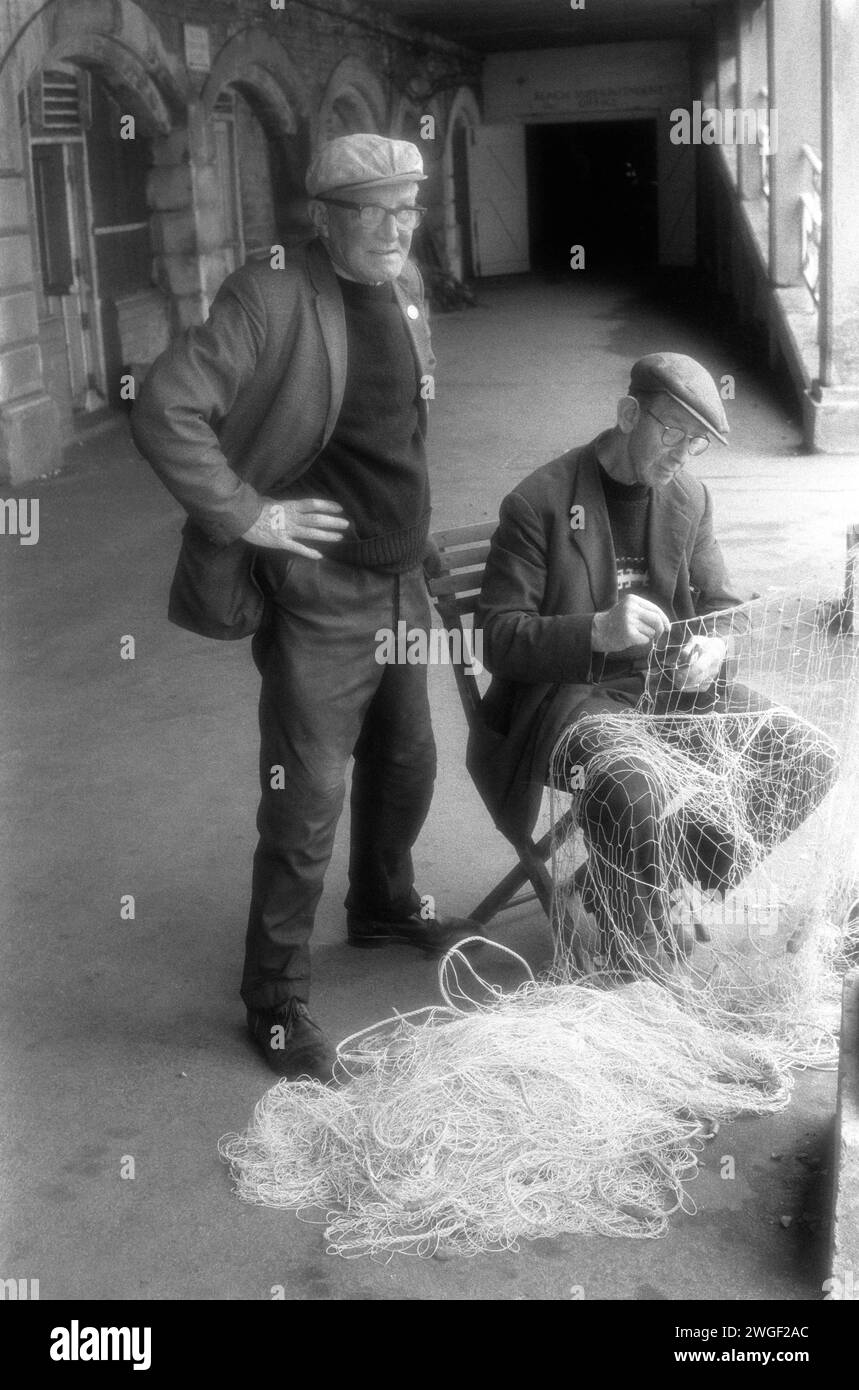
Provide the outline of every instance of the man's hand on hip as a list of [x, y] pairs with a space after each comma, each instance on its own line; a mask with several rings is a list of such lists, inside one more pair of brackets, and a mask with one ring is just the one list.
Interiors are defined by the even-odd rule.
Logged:
[[670, 621], [663, 611], [655, 604], [638, 595], [626, 594], [612, 608], [595, 614], [592, 626], [591, 643], [593, 651], [608, 653], [620, 652], [634, 646], [650, 645], [670, 628]]
[[255, 523], [242, 535], [242, 539], [258, 546], [285, 550], [314, 559], [322, 559], [322, 553], [304, 542], [339, 542], [350, 524], [338, 502], [312, 498], [291, 500], [280, 502], [266, 501], [263, 510]]

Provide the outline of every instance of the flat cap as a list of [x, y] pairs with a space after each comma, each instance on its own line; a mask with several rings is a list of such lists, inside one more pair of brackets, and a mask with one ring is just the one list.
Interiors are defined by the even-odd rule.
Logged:
[[311, 162], [306, 175], [306, 187], [309, 197], [354, 188], [379, 188], [404, 182], [412, 182], [425, 179], [422, 157], [418, 148], [411, 142], [391, 139], [370, 133], [359, 133], [337, 137], [321, 147]]
[[703, 366], [689, 356], [670, 352], [660, 352], [648, 355], [638, 360], [631, 369], [630, 392], [643, 391], [663, 392], [671, 397], [703, 424], [722, 444], [727, 444], [726, 434], [730, 429], [719, 392], [713, 379]]

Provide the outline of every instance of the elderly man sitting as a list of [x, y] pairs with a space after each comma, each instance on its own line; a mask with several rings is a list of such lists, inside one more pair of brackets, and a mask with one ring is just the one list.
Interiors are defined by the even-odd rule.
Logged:
[[[660, 961], [670, 936], [670, 890], [659, 845], [668, 808], [643, 753], [613, 747], [611, 726], [584, 717], [633, 709], [641, 702], [653, 653], [661, 650], [663, 674], [655, 708], [668, 712], [737, 714], [769, 710], [768, 701], [728, 679], [729, 610], [741, 601], [731, 590], [714, 530], [709, 493], [692, 468], [714, 438], [724, 444], [728, 425], [718, 388], [703, 367], [688, 356], [663, 351], [634, 363], [628, 393], [618, 401], [615, 426], [534, 472], [503, 500], [474, 623], [483, 629], [484, 662], [493, 679], [469, 743], [468, 766], [499, 827], [515, 843], [531, 835], [550, 770], [551, 751], [566, 728], [566, 763], [584, 771], [584, 788], [576, 810], [589, 852], [590, 885], [585, 894], [609, 948], [619, 937], [635, 943], [635, 958]], [[789, 834], [819, 802], [833, 780], [835, 757], [793, 715], [776, 710], [755, 721], [751, 742], [743, 744], [749, 766], [744, 811], [758, 844], [767, 847]], [[714, 822], [683, 816], [675, 826], [687, 879], [716, 890], [737, 884], [749, 866], [739, 845]], [[772, 782], [789, 778], [797, 789], [788, 815], [770, 816]], [[740, 719], [725, 721], [725, 735], [747, 738]], [[587, 774], [598, 753], [598, 771]]]

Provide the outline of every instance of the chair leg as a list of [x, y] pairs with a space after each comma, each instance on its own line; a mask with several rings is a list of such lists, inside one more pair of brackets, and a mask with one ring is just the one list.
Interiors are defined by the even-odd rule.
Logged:
[[529, 880], [529, 874], [520, 864], [510, 871], [468, 916], [482, 925], [487, 924]]
[[[479, 904], [467, 915], [481, 925], [486, 925], [510, 900], [529, 880], [547, 917], [551, 920], [551, 906], [553, 887], [551, 877], [545, 867], [545, 862], [551, 853], [553, 842], [566, 837], [574, 823], [573, 812], [567, 812], [553, 829], [546, 832], [538, 842], [531, 841], [515, 844], [519, 862]], [[576, 876], [583, 871], [581, 867]]]
[[538, 847], [525, 846], [519, 848], [520, 859], [524, 867], [547, 917], [551, 919], [551, 907], [553, 886], [551, 876], [545, 866], [545, 856]]
[[556, 826], [552, 828], [543, 835], [538, 843], [531, 842], [530, 848], [545, 861], [551, 853], [553, 843], [566, 839], [570, 831], [574, 826], [574, 816], [572, 811], [568, 811], [558, 822]]

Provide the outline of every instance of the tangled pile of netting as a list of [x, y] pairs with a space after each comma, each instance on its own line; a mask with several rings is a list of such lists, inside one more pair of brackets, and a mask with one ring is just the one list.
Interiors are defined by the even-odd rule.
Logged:
[[469, 1254], [515, 1247], [521, 1238], [580, 1232], [619, 1236], [663, 1235], [673, 1210], [695, 1210], [685, 1186], [696, 1170], [696, 1153], [724, 1119], [741, 1112], [763, 1113], [781, 1109], [788, 1101], [791, 1080], [754, 1040], [715, 1032], [689, 1014], [670, 992], [649, 981], [607, 991], [582, 984], [551, 985], [531, 980], [506, 997], [478, 982], [487, 999], [470, 1003], [458, 983], [459, 971], [472, 971], [463, 943], [446, 956], [439, 973], [445, 1006], [388, 1020], [342, 1043], [337, 1053], [348, 1083], [336, 1089], [311, 1081], [278, 1084], [260, 1100], [247, 1134], [225, 1136], [219, 1150], [232, 1165], [236, 1192], [245, 1199], [323, 1220], [329, 1251], [348, 1256], [402, 1251], [427, 1256], [449, 1249]]
[[[683, 984], [685, 1007], [714, 1027], [761, 1038], [786, 1065], [827, 1063], [834, 1055], [840, 969], [856, 952], [859, 873], [859, 642], [846, 607], [811, 589], [775, 593], [707, 619], [706, 626], [729, 645], [731, 676], [714, 692], [713, 709], [693, 710], [673, 696], [664, 653], [653, 652], [644, 696], [636, 709], [584, 717], [564, 733], [553, 752], [554, 823], [576, 827], [556, 844], [554, 858], [556, 950], [553, 979], [573, 979], [584, 969], [609, 983], [629, 975]], [[665, 647], [675, 653], [688, 628]]]
[[[220, 1141], [240, 1197], [323, 1222], [329, 1250], [344, 1256], [483, 1252], [516, 1247], [518, 1240], [564, 1233], [649, 1237], [664, 1234], [673, 1211], [695, 1211], [688, 1188], [705, 1142], [731, 1115], [771, 1113], [788, 1104], [794, 1066], [832, 1063], [835, 983], [859, 889], [856, 825], [859, 706], [857, 641], [838, 606], [797, 594], [771, 596], [719, 620], [718, 632], [734, 637], [735, 676], [774, 704], [726, 713], [657, 712], [666, 672], [656, 671], [640, 708], [578, 723], [576, 756], [589, 739], [583, 777], [570, 778], [570, 739], [561, 739], [553, 761], [555, 787], [554, 818], [572, 807], [580, 827], [556, 846], [553, 859], [555, 958], [547, 978], [529, 980], [508, 994], [482, 980], [487, 945], [462, 943], [445, 957], [438, 976], [444, 1005], [385, 1020], [339, 1045], [340, 1088], [309, 1081], [277, 1084], [259, 1103], [248, 1131]], [[632, 842], [622, 817], [602, 814], [600, 797], [619, 767], [633, 770], [648, 801], [652, 834]]]

